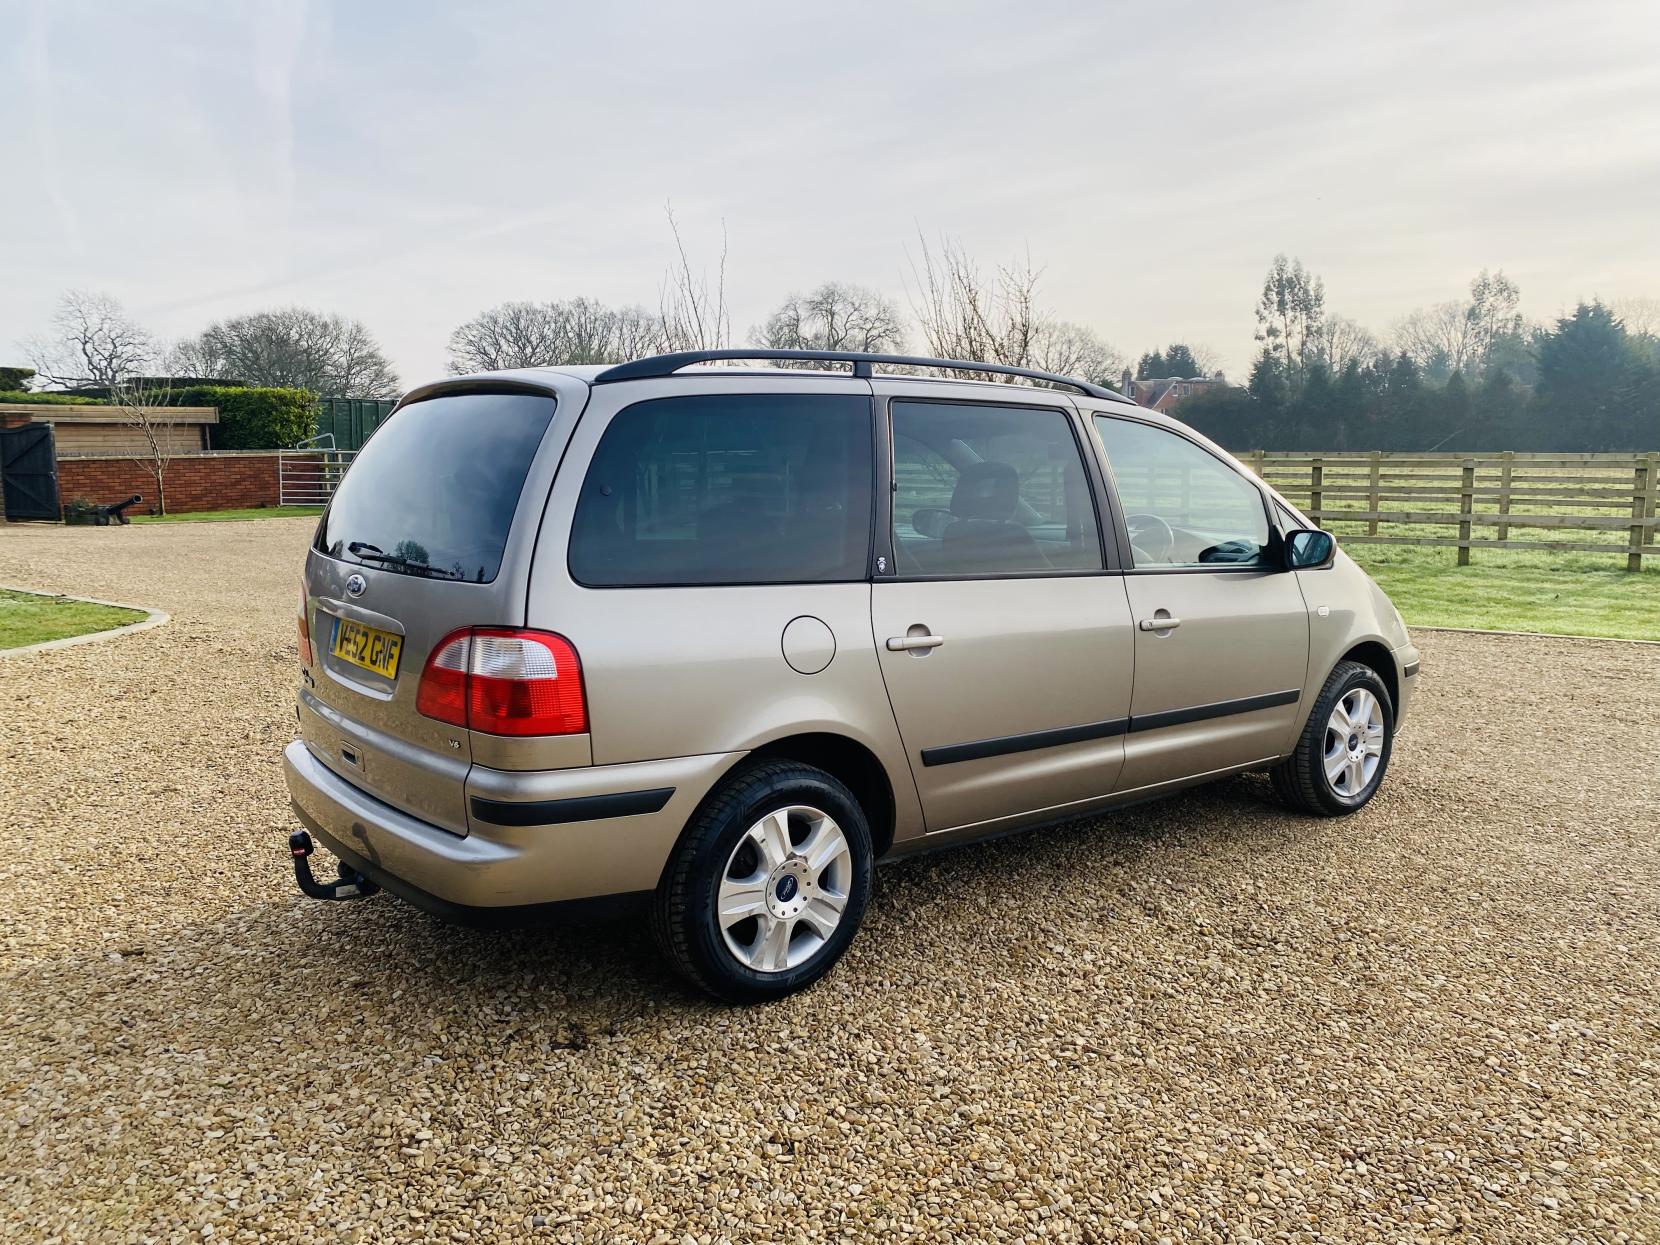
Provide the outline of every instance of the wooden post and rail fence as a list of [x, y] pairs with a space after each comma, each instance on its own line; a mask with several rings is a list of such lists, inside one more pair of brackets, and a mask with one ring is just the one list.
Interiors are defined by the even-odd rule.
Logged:
[[[1344, 542], [1456, 548], [1457, 565], [1468, 565], [1476, 548], [1625, 554], [1627, 570], [1641, 570], [1643, 556], [1660, 557], [1657, 504], [1660, 493], [1660, 452], [1633, 454], [1595, 453], [1296, 453], [1255, 451], [1240, 455], [1242, 461], [1322, 527], [1333, 527]], [[1560, 533], [1576, 539], [1516, 537], [1514, 528], [1548, 537]], [[1410, 530], [1419, 527], [1445, 529], [1445, 535]], [[1490, 537], [1474, 535], [1477, 530], [1495, 529]]]

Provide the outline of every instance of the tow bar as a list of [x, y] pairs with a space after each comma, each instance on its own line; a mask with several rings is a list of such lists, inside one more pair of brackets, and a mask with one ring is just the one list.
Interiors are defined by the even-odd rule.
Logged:
[[349, 868], [342, 860], [339, 866], [339, 880], [332, 883], [321, 883], [316, 880], [307, 859], [315, 849], [308, 831], [300, 830], [291, 834], [289, 839], [296, 880], [300, 890], [309, 897], [321, 900], [345, 900], [366, 898], [379, 892], [380, 887], [362, 874]]

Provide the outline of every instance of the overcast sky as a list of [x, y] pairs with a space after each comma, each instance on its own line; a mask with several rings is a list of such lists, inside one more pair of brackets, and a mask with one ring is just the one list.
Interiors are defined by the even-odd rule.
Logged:
[[1, 81], [0, 364], [43, 327], [65, 288], [107, 291], [162, 337], [190, 335], [213, 318], [298, 303], [363, 319], [410, 384], [443, 372], [447, 334], [457, 323], [500, 300], [589, 297], [653, 305], [673, 246], [663, 207], [671, 200], [693, 254], [713, 263], [725, 221], [734, 327], [743, 336], [782, 296], [832, 278], [867, 284], [904, 301], [917, 234], [957, 236], [985, 264], [1030, 252], [1052, 311], [1095, 328], [1128, 356], [1175, 339], [1209, 344], [1235, 374], [1247, 365], [1262, 274], [1278, 250], [1300, 258], [1326, 281], [1328, 307], [1381, 332], [1411, 308], [1456, 297], [1481, 267], [1502, 268], [1519, 283], [1528, 315], [1550, 318], [1582, 298], [1660, 297], [1660, 4], [1655, 0], [1433, 0], [1421, 3], [1043, 3], [634, 4], [282, 2], [9, 4]]

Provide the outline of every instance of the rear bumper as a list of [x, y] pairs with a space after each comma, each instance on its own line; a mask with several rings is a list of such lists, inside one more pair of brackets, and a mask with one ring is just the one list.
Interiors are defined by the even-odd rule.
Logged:
[[474, 770], [467, 783], [473, 832], [463, 837], [401, 812], [358, 789], [319, 762], [300, 739], [284, 749], [285, 778], [299, 820], [328, 849], [386, 889], [422, 907], [452, 919], [472, 921], [535, 915], [534, 909], [652, 890], [692, 810], [739, 754], [724, 754], [526, 774]]

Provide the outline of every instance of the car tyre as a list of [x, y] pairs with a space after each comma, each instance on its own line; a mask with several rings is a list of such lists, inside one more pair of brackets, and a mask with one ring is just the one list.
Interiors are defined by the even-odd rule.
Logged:
[[792, 761], [765, 761], [745, 766], [724, 780], [705, 800], [687, 826], [658, 886], [652, 907], [654, 935], [671, 965], [689, 984], [725, 1002], [746, 1003], [776, 999], [808, 987], [829, 971], [847, 948], [861, 922], [870, 892], [873, 851], [868, 819], [852, 792], [832, 774]]
[[1394, 726], [1392, 701], [1386, 686], [1375, 670], [1358, 662], [1339, 662], [1324, 684], [1291, 756], [1269, 771], [1276, 793], [1294, 809], [1318, 816], [1343, 816], [1357, 811], [1369, 802], [1380, 787], [1390, 762]]

